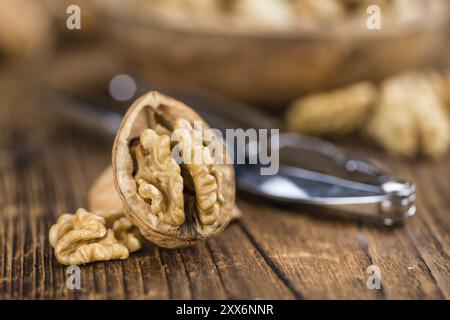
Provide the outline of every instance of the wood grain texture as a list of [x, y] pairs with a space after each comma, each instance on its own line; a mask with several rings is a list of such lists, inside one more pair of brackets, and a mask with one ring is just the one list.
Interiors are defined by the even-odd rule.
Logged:
[[[389, 159], [368, 147], [350, 145], [366, 156], [373, 158], [400, 175], [416, 182], [418, 190], [418, 214], [403, 227], [389, 229], [323, 216], [300, 209], [286, 208], [248, 198], [239, 198], [239, 204], [244, 214], [242, 220], [231, 224], [228, 229], [216, 238], [192, 247], [178, 250], [165, 250], [149, 244], [125, 261], [98, 262], [81, 267], [82, 282], [80, 290], [69, 290], [66, 285], [66, 267], [57, 264], [48, 241], [48, 230], [59, 215], [87, 205], [86, 191], [99, 173], [110, 161], [110, 145], [87, 133], [81, 133], [69, 126], [62, 125], [37, 102], [29, 88], [13, 77], [0, 78], [0, 92], [2, 96], [0, 111], [0, 299], [245, 299], [323, 299], [450, 299], [450, 158], [439, 162], [405, 162]], [[374, 264], [381, 268], [382, 290], [369, 290], [366, 285], [368, 266]]]

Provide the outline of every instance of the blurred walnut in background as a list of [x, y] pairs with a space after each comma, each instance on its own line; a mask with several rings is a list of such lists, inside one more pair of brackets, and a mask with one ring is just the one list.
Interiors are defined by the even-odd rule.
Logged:
[[351, 133], [361, 126], [366, 116], [375, 100], [377, 92], [375, 85], [369, 82], [362, 82], [340, 89], [334, 90], [324, 93], [314, 94], [298, 100], [294, 102], [286, 114], [286, 126], [288, 130], [300, 132], [304, 134], [320, 136], [341, 136]]
[[[39, 77], [43, 75], [49, 83], [68, 86], [74, 92], [85, 94], [108, 81], [116, 74], [140, 69], [153, 75], [161, 71], [241, 100], [284, 108], [287, 102], [301, 95], [306, 96], [294, 102], [287, 114], [287, 128], [301, 133], [337, 138], [357, 131], [395, 156], [414, 157], [420, 154], [437, 159], [447, 153], [449, 136], [450, 74], [432, 71], [409, 73], [386, 79], [380, 84], [361, 80], [377, 81], [399, 72], [429, 64], [440, 51], [436, 44], [442, 44], [441, 29], [432, 27], [420, 35], [423, 26], [438, 19], [422, 10], [425, 5], [432, 6], [441, 1], [403, 0], [132, 0], [125, 2], [121, 0], [0, 0], [0, 69], [6, 65], [23, 66]], [[367, 17], [367, 7], [377, 5], [381, 8], [384, 33], [352, 34], [355, 19], [358, 26], [365, 29], [365, 23], [359, 23]], [[66, 28], [67, 10], [68, 5], [80, 5], [82, 30], [71, 31]], [[165, 29], [158, 21], [176, 25], [187, 32], [180, 33], [171, 28]], [[350, 21], [350, 27], [342, 33], [326, 33]], [[215, 26], [239, 32], [232, 35], [213, 31]], [[413, 28], [398, 28], [397, 23], [412, 21]], [[208, 25], [196, 33], [188, 28]], [[447, 53], [443, 58], [443, 65], [450, 66]], [[120, 18], [125, 11], [130, 19]], [[33, 70], [40, 65], [42, 72]], [[261, 37], [253, 37], [260, 31]], [[388, 59], [391, 53], [396, 59]], [[101, 15], [108, 10], [109, 15]]]
[[[86, 44], [93, 45], [102, 41], [92, 42], [92, 38], [99, 35], [100, 26], [96, 24], [95, 16], [98, 8], [93, 6], [91, 1], [79, 0], [0, 0], [0, 66], [9, 65], [16, 67], [24, 62], [28, 63], [24, 69], [50, 63], [50, 58], [66, 47], [77, 47]], [[69, 5], [79, 5], [80, 7], [82, 29], [74, 31], [68, 29], [65, 22], [68, 17], [67, 9]]]
[[450, 146], [450, 71], [441, 73], [434, 70], [426, 70], [414, 72], [407, 72], [388, 78], [381, 83], [378, 89], [366, 82], [344, 87], [340, 89], [309, 95], [294, 102], [286, 114], [286, 129], [305, 134], [330, 137], [339, 137], [353, 132], [357, 130], [370, 140], [391, 154], [398, 157], [411, 158], [421, 155], [429, 158], [438, 159], [446, 155]]
[[0, 0], [0, 61], [14, 62], [34, 59], [43, 55], [50, 51], [53, 45], [54, 35], [51, 28], [51, 24], [48, 13], [40, 1], [26, 0]]
[[[440, 96], [434, 87], [433, 83], [428, 76], [432, 71], [427, 71], [422, 73], [407, 73], [385, 80], [381, 85], [381, 91], [379, 100], [365, 129], [369, 137], [376, 143], [394, 155], [412, 158], [419, 155], [431, 158], [441, 158], [447, 154], [450, 143], [450, 127], [448, 115], [446, 109], [444, 96]], [[444, 80], [437, 73], [433, 77], [439, 77], [442, 82]]]
[[[130, 4], [125, 10], [135, 11], [140, 10], [139, 14], [146, 14], [162, 20], [177, 24], [182, 21], [189, 22], [193, 24], [216, 23], [230, 23], [235, 26], [271, 28], [286, 28], [321, 24], [340, 21], [358, 16], [366, 17], [368, 5], [378, 5], [386, 16], [401, 21], [407, 20], [419, 15], [424, 5], [422, 0], [293, 0], [135, 0], [129, 2]], [[119, 5], [120, 1], [94, 0], [99, 8], [107, 5], [114, 6], [113, 10], [123, 10], [123, 6]]]

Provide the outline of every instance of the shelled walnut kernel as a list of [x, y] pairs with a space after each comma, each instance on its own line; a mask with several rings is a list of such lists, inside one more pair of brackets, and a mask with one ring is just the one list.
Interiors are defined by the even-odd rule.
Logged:
[[133, 227], [126, 218], [117, 215], [107, 223], [107, 221], [104, 217], [89, 212], [81, 208], [74, 214], [64, 214], [59, 217], [56, 224], [52, 226], [49, 232], [49, 238], [51, 246], [55, 249], [55, 256], [59, 263], [66, 265], [75, 265], [84, 264], [97, 261], [104, 261], [116, 259], [127, 259], [130, 253], [139, 250], [141, 246], [139, 239], [133, 232]]

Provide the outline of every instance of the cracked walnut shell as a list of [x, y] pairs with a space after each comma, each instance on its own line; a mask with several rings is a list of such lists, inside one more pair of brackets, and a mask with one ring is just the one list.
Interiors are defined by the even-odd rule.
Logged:
[[[184, 247], [217, 235], [226, 227], [231, 219], [238, 212], [235, 206], [235, 181], [233, 165], [222, 143], [219, 150], [212, 151], [206, 146], [211, 137], [207, 137], [195, 124], [201, 123], [204, 130], [209, 128], [201, 117], [190, 108], [181, 102], [156, 92], [149, 92], [134, 102], [124, 117], [113, 144], [112, 169], [107, 169], [93, 186], [89, 195], [91, 208], [105, 213], [121, 211], [117, 203], [121, 203], [124, 214], [136, 226], [145, 238], [160, 246], [170, 248]], [[175, 161], [172, 151], [176, 141], [182, 161]], [[224, 155], [228, 161], [215, 162], [214, 151]], [[193, 155], [201, 155], [202, 161], [193, 161]], [[111, 188], [114, 181], [115, 191]]]

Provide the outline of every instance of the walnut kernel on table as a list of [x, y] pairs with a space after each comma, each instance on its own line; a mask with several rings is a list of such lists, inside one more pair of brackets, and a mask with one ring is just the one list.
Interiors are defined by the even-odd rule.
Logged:
[[104, 217], [89, 212], [80, 208], [73, 214], [64, 214], [59, 217], [56, 224], [51, 227], [49, 233], [50, 244], [54, 248], [57, 261], [62, 264], [67, 265], [75, 265], [84, 264], [97, 261], [106, 261], [116, 259], [127, 259], [130, 253], [139, 250], [141, 246], [140, 241], [133, 232], [133, 227], [127, 219], [117, 214], [113, 219], [111, 216], [108, 222]]

